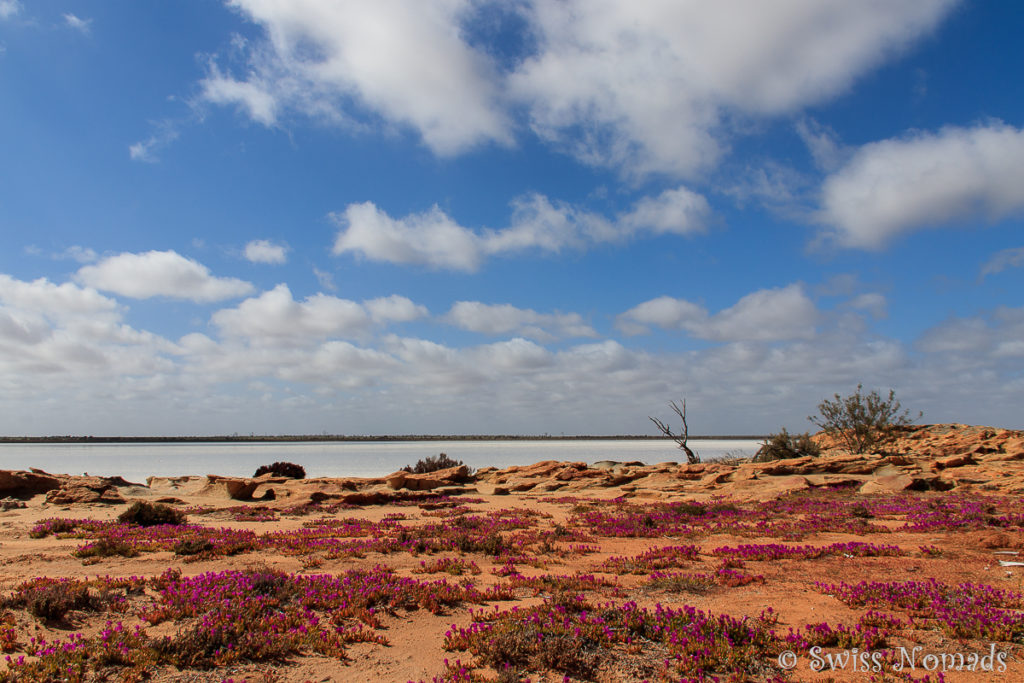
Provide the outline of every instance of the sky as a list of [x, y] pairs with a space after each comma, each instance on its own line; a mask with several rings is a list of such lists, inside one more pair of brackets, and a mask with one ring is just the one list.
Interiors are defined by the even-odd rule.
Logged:
[[673, 420], [668, 401], [686, 399], [690, 434], [755, 434], [807, 430], [821, 400], [863, 388], [889, 392], [926, 423], [958, 422], [1024, 429], [1024, 53], [1019, 42], [1024, 6], [1011, 0], [731, 0], [714, 3], [682, 0], [179, 0], [173, 3], [0, 0], [0, 435], [429, 434], [654, 434], [648, 415]]

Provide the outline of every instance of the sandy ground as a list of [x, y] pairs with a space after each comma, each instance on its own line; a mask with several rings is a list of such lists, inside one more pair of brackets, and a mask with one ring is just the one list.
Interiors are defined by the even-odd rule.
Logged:
[[[790, 543], [773, 538], [713, 534], [692, 538], [668, 535], [649, 538], [595, 538], [587, 542], [596, 552], [562, 557], [545, 557], [545, 568], [517, 565], [524, 575], [596, 573], [618, 582], [618, 588], [603, 589], [593, 600], [622, 603], [630, 599], [645, 607], [690, 605], [699, 609], [736, 617], [755, 616], [769, 606], [779, 614], [777, 633], [819, 622], [852, 624], [865, 610], [851, 608], [814, 588], [815, 582], [904, 581], [932, 578], [951, 584], [969, 582], [1018, 591], [1024, 589], [1024, 567], [1001, 567], [998, 561], [1018, 559], [1009, 554], [1024, 544], [1019, 528], [992, 542], [993, 531], [896, 532], [868, 537], [837, 533], [812, 534], [798, 543], [818, 546], [857, 540], [899, 546], [907, 554], [897, 557], [829, 557], [812, 560], [747, 561], [744, 571], [763, 577], [763, 581], [735, 587], [715, 586], [700, 593], [675, 593], [647, 586], [647, 575], [616, 575], [602, 570], [602, 562], [613, 556], [630, 557], [661, 546], [691, 544], [700, 547], [700, 557], [679, 570], [711, 573], [722, 561], [710, 553], [716, 547], [749, 543]], [[478, 586], [496, 585], [503, 579], [493, 573], [502, 563], [483, 553], [444, 552], [430, 555], [368, 553], [365, 557], [330, 559], [314, 554], [294, 557], [263, 551], [189, 562], [169, 551], [144, 552], [136, 557], [104, 557], [92, 565], [71, 554], [86, 541], [80, 538], [31, 538], [28, 531], [41, 520], [54, 517], [113, 519], [126, 505], [50, 506], [39, 496], [26, 501], [27, 507], [0, 512], [0, 588], [10, 597], [18, 585], [32, 577], [155, 576], [172, 566], [186, 575], [266, 566], [292, 573], [341, 574], [354, 568], [386, 565], [401, 575], [456, 581], [456, 576], [413, 574], [423, 560], [449, 556], [476, 562], [482, 573], [471, 577]], [[445, 632], [453, 625], [467, 626], [472, 622], [468, 605], [433, 614], [424, 609], [384, 615], [381, 631], [390, 645], [356, 644], [349, 647], [347, 661], [299, 654], [285, 661], [236, 664], [212, 670], [175, 670], [166, 666], [149, 673], [155, 681], [429, 681], [444, 670], [444, 660], [472, 661], [471, 653], [444, 651]], [[537, 531], [571, 527], [575, 502], [534, 495], [469, 496], [463, 514], [482, 515], [505, 508], [543, 513], [535, 519]], [[13, 623], [22, 644], [39, 635], [51, 640], [76, 632], [92, 635], [112, 616], [74, 610], [58, 623], [43, 621], [20, 609], [6, 610], [7, 623]], [[272, 522], [237, 521], [227, 508], [256, 507], [257, 503], [191, 498], [177, 508], [200, 505], [221, 510], [190, 516], [188, 521], [206, 526], [250, 529], [258, 533], [301, 529], [311, 516], [281, 517]], [[454, 519], [461, 509], [388, 504], [341, 510], [314, 518], [359, 518], [377, 522], [389, 515], [404, 514], [403, 525], [410, 526]], [[997, 643], [1009, 656], [1006, 671], [989, 674], [948, 672], [947, 681], [1024, 680], [1019, 644]], [[986, 642], [958, 642], [934, 630], [917, 632], [918, 645], [931, 652], [984, 650]], [[799, 655], [797, 668], [786, 675], [792, 680], [870, 680], [864, 671], [813, 672], [807, 655]], [[588, 679], [603, 682], [641, 680], [650, 673], [623, 658], [614, 665], [605, 665]], [[536, 671], [524, 674], [531, 680], [562, 680], [562, 673]], [[494, 680], [497, 674], [483, 666], [475, 671], [481, 680]], [[520, 596], [520, 605], [537, 604], [544, 594]], [[920, 553], [921, 545], [942, 550], [937, 558]], [[152, 633], [173, 633], [175, 625], [161, 624]], [[903, 523], [898, 518], [879, 521], [895, 529]], [[140, 623], [129, 613], [116, 616], [127, 623]], [[500, 601], [487, 607], [507, 609], [512, 603]], [[648, 654], [655, 659], [659, 653], [652, 644]]]

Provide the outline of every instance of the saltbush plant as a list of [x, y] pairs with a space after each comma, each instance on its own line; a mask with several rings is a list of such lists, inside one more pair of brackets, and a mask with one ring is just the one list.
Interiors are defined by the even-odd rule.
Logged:
[[301, 466], [293, 463], [280, 461], [282, 462], [275, 462], [269, 465], [261, 465], [255, 472], [254, 477], [258, 477], [267, 474], [271, 474], [275, 476], [284, 477], [295, 479], [304, 479], [306, 475], [304, 468]]
[[437, 456], [431, 456], [420, 460], [413, 466], [402, 467], [403, 471], [415, 474], [425, 474], [444, 469], [459, 467], [464, 465], [463, 461], [450, 458], [447, 454], [442, 452]]
[[818, 457], [821, 451], [820, 447], [811, 437], [809, 433], [790, 435], [784, 427], [779, 433], [769, 436], [761, 446], [753, 458], [753, 462], [767, 462], [776, 460], [808, 456]]
[[117, 517], [117, 522], [145, 527], [161, 525], [182, 525], [186, 523], [187, 519], [185, 514], [164, 504], [153, 504], [143, 501], [137, 501]]
[[863, 387], [859, 383], [855, 393], [845, 398], [836, 393], [833, 400], [825, 399], [818, 407], [819, 414], [808, 419], [850, 452], [858, 454], [882, 451], [894, 441], [900, 432], [922, 416], [912, 418], [907, 410], [901, 410], [901, 405], [891, 389], [887, 399], [883, 399], [876, 389], [867, 394], [862, 394]]

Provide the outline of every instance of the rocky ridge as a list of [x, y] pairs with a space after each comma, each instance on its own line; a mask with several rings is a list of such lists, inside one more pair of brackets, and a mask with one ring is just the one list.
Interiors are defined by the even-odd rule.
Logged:
[[268, 475], [253, 478], [212, 475], [187, 477], [150, 477], [145, 486], [114, 477], [97, 477], [49, 474], [41, 471], [0, 471], [0, 495], [23, 499], [44, 493], [46, 502], [54, 505], [123, 503], [132, 498], [165, 499], [172, 502], [178, 494], [225, 500], [259, 501], [277, 508], [326, 501], [365, 504], [382, 502], [416, 492], [540, 495], [552, 494], [612, 498], [765, 500], [818, 487], [848, 487], [866, 495], [907, 490], [1024, 494], [1024, 431], [944, 423], [906, 428], [888, 454], [852, 454], [839, 449], [821, 434], [815, 437], [825, 449], [821, 457], [804, 457], [761, 463], [745, 461], [712, 462], [692, 464], [600, 461], [596, 463], [548, 461], [502, 469], [484, 468], [471, 475], [464, 465], [421, 475], [400, 471], [382, 478], [315, 478], [298, 480]]

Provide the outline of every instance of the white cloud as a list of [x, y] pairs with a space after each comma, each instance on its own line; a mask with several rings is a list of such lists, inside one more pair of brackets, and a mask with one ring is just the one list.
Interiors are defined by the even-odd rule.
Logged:
[[369, 327], [370, 317], [365, 309], [356, 302], [321, 294], [312, 295], [301, 302], [295, 301], [287, 285], [279, 284], [275, 288], [240, 303], [236, 308], [219, 310], [213, 314], [212, 321], [225, 336], [248, 338], [255, 341], [303, 340], [309, 342], [330, 337], [353, 337], [363, 335]]
[[[370, 3], [340, 3], [329, 0], [230, 0], [230, 5], [264, 30], [261, 40], [237, 41], [244, 58], [234, 68], [215, 57], [200, 88], [202, 99], [215, 104], [237, 104], [249, 118], [271, 127], [288, 111], [336, 124], [412, 129], [435, 154], [452, 155], [484, 143], [513, 144], [516, 116], [523, 112], [534, 132], [590, 163], [608, 165], [633, 174], [660, 172], [691, 178], [714, 162], [728, 146], [736, 121], [791, 112], [832, 98], [848, 89], [855, 80], [933, 28], [958, 0], [874, 0], [852, 3], [839, 0], [787, 0], [781, 3], [739, 0], [727, 4], [649, 0], [626, 3], [609, 0], [529, 0], [511, 5], [471, 0], [380, 0]], [[497, 57], [507, 47], [494, 45], [477, 28], [496, 23], [527, 50], [501, 63]]]
[[100, 294], [95, 289], [79, 287], [71, 283], [55, 284], [44, 278], [29, 282], [17, 280], [7, 275], [0, 274], [0, 302], [21, 310], [37, 312], [53, 319], [62, 320], [77, 316], [109, 318], [113, 316], [117, 317], [118, 306], [116, 301]]
[[822, 190], [820, 221], [835, 230], [834, 237], [843, 247], [879, 248], [896, 236], [916, 230], [961, 222], [996, 221], [1024, 211], [1024, 186], [1018, 181], [1024, 174], [1024, 130], [997, 122], [971, 128], [947, 127], [936, 133], [921, 133], [902, 139], [894, 139], [868, 144], [858, 150], [850, 162], [825, 180]]
[[411, 215], [402, 219], [393, 219], [371, 202], [349, 205], [344, 212], [331, 214], [331, 218], [342, 227], [333, 245], [333, 253], [358, 252], [372, 260], [404, 264], [413, 264], [475, 272], [482, 260], [482, 249], [479, 237], [471, 231], [457, 224], [437, 206], [424, 213]]
[[981, 277], [996, 274], [1010, 268], [1021, 267], [1024, 263], [1024, 247], [1017, 247], [1002, 250], [994, 254], [981, 268], [980, 273]]
[[18, 0], [0, 0], [0, 20], [8, 19], [19, 13], [21, 6]]
[[411, 128], [438, 154], [453, 154], [484, 142], [510, 143], [509, 123], [499, 104], [495, 67], [485, 52], [467, 45], [461, 26], [477, 5], [469, 0], [451, 0], [424, 3], [417, 0], [382, 0], [370, 3], [339, 3], [328, 0], [303, 0], [285, 3], [262, 0], [232, 0], [232, 5], [265, 29], [267, 39], [253, 49], [243, 79], [221, 73], [215, 65], [203, 85], [203, 98], [215, 103], [238, 103], [254, 119], [269, 126], [288, 108], [322, 118], [345, 120], [369, 110], [389, 122]]
[[202, 98], [215, 104], [238, 104], [251, 118], [268, 127], [276, 125], [278, 105], [274, 94], [269, 91], [272, 85], [260, 79], [248, 81], [239, 81], [223, 74], [213, 65], [210, 74], [202, 83]]
[[939, 354], [949, 354], [955, 357], [960, 365], [984, 366], [992, 359], [1019, 359], [1024, 357], [1024, 308], [999, 307], [993, 311], [972, 316], [951, 318], [929, 329], [918, 341], [917, 347], [926, 353]]
[[296, 301], [287, 285], [282, 283], [258, 296], [244, 300], [237, 307], [219, 310], [212, 315], [212, 322], [224, 337], [235, 340], [247, 340], [255, 346], [307, 348], [327, 338], [366, 338], [374, 325], [408, 322], [428, 316], [428, 310], [405, 297], [397, 295], [372, 299], [361, 303], [320, 293], [307, 297], [302, 301]]
[[253, 240], [246, 244], [244, 251], [244, 257], [252, 263], [282, 264], [287, 261], [288, 246], [276, 244], [266, 240]]
[[565, 248], [583, 249], [594, 244], [625, 241], [646, 234], [690, 234], [702, 231], [710, 209], [704, 197], [681, 187], [665, 191], [656, 197], [645, 197], [636, 202], [630, 210], [612, 219], [536, 194], [527, 195], [514, 201], [510, 227], [475, 231], [458, 224], [437, 206], [425, 212], [394, 219], [371, 202], [350, 205], [343, 211], [330, 216], [341, 228], [333, 247], [333, 253], [357, 252], [372, 260], [472, 272], [478, 270], [488, 256], [533, 249], [556, 253]]
[[86, 286], [0, 278], [0, 415], [24, 433], [222, 433], [226, 425], [243, 432], [318, 433], [325, 428], [352, 433], [453, 432], [649, 433], [646, 416], [663, 409], [668, 398], [686, 396], [692, 429], [711, 432], [805, 429], [816, 400], [857, 386], [894, 387], [905, 406], [924, 410], [928, 420], [1016, 425], [1024, 389], [1017, 377], [1024, 352], [1024, 309], [1008, 308], [945, 322], [923, 336], [913, 356], [901, 342], [841, 330], [791, 338], [759, 333], [758, 308], [800, 329], [811, 318], [796, 286], [753, 293], [717, 315], [670, 298], [635, 309], [644, 324], [690, 328], [718, 342], [698, 351], [653, 353], [629, 348], [612, 338], [556, 349], [512, 331], [514, 338], [460, 348], [425, 339], [366, 335], [362, 343], [333, 336], [361, 337], [378, 323], [425, 313], [400, 295], [358, 303], [317, 295], [296, 302], [285, 285], [214, 315], [214, 337], [192, 332], [174, 343], [124, 324], [118, 302]]
[[540, 51], [523, 62], [509, 80], [514, 96], [528, 103], [533, 127], [542, 137], [562, 144], [585, 161], [619, 167], [635, 173], [663, 172], [692, 176], [714, 162], [721, 153], [730, 115], [774, 115], [824, 101], [846, 90], [856, 78], [936, 25], [953, 4], [953, 0], [856, 2], [800, 0], [775, 3], [747, 0], [725, 3], [683, 3], [666, 0], [623, 3], [612, 0], [575, 0], [558, 2], [532, 1], [529, 13]]
[[549, 341], [561, 338], [586, 337], [596, 337], [597, 333], [576, 313], [562, 313], [542, 314], [530, 309], [521, 309], [508, 304], [486, 304], [476, 301], [457, 301], [444, 318], [451, 324], [462, 329], [489, 335], [499, 335], [514, 334], [544, 341]]
[[212, 302], [242, 296], [252, 291], [253, 287], [250, 283], [234, 278], [218, 278], [211, 275], [208, 268], [173, 251], [150, 251], [143, 253], [126, 253], [106, 258], [96, 264], [81, 268], [75, 277], [78, 281], [95, 288], [133, 298], [144, 299], [155, 297], [164, 297], [202, 302]]
[[816, 333], [815, 327], [819, 320], [819, 312], [800, 284], [792, 284], [782, 288], [758, 290], [741, 298], [736, 304], [713, 315], [703, 307], [688, 301], [665, 296], [644, 302], [620, 315], [616, 325], [626, 334], [646, 333], [650, 324], [667, 329], [684, 330], [695, 337], [708, 340], [733, 342], [746, 341], [775, 341], [813, 338]]
[[430, 313], [425, 306], [416, 304], [406, 297], [395, 295], [365, 301], [364, 305], [374, 321], [378, 323], [401, 322], [408, 322], [425, 317]]
[[[109, 375], [153, 374], [168, 370], [172, 365], [162, 354], [173, 352], [175, 345], [153, 334], [133, 329], [121, 322], [122, 310], [116, 301], [100, 294], [94, 289], [69, 283], [57, 284], [41, 278], [31, 282], [21, 281], [0, 273], [0, 376], [5, 377], [5, 386], [26, 392], [23, 396], [42, 394], [52, 398], [80, 379], [89, 382], [104, 382]], [[59, 383], [42, 379], [60, 375]]]
[[67, 26], [84, 34], [88, 35], [91, 31], [92, 19], [83, 19], [71, 13], [65, 13], [63, 17]]

